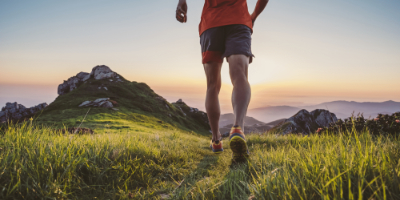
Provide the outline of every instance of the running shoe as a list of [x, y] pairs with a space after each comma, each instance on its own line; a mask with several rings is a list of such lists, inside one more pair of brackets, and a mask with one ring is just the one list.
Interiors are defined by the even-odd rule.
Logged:
[[245, 136], [240, 126], [237, 125], [233, 127], [232, 128], [230, 132], [230, 140], [229, 144], [231, 149], [233, 153], [232, 154], [233, 160], [238, 161], [245, 160], [249, 155], [249, 153], [245, 138]]
[[212, 150], [215, 154], [219, 154], [223, 152], [223, 148], [222, 141], [216, 140], [218, 141], [211, 141], [211, 142], [210, 146]]

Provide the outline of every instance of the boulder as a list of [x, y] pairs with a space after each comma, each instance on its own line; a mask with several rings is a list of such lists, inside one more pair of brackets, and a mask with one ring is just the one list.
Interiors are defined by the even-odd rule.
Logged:
[[79, 107], [86, 106], [90, 104], [92, 102], [90, 101], [84, 101], [83, 103], [79, 105]]
[[95, 78], [97, 80], [109, 78], [113, 78], [117, 76], [117, 74], [111, 70], [108, 66], [103, 65], [99, 65], [93, 68], [91, 74], [90, 72], [90, 76]]
[[7, 102], [5, 107], [3, 107], [1, 112], [0, 113], [0, 123], [4, 123], [8, 121], [13, 121], [15, 122], [20, 121], [25, 118], [29, 117], [39, 111], [44, 109], [47, 105], [47, 103], [44, 103], [28, 108], [22, 105], [17, 103], [18, 102], [11, 103]]
[[97, 104], [101, 102], [109, 100], [109, 98], [101, 98], [94, 100], [93, 103], [96, 104]]
[[[58, 86], [58, 94], [61, 95], [68, 93], [80, 86], [80, 85], [88, 80], [92, 77], [97, 80], [104, 79], [108, 79], [116, 77], [120, 78], [118, 77], [116, 73], [111, 70], [108, 66], [102, 65], [97, 65], [99, 66], [95, 66], [92, 70], [91, 73], [83, 72], [78, 73], [76, 76], [71, 77]], [[101, 87], [98, 88], [101, 89]]]
[[80, 80], [85, 81], [89, 79], [90, 77], [90, 73], [85, 72], [81, 72], [77, 74], [76, 77]]
[[82, 83], [83, 83], [83, 79], [78, 78], [77, 76], [74, 76], [68, 79], [68, 80], [63, 82], [63, 83], [58, 86], [58, 94], [61, 95], [65, 94], [75, 89]]
[[111, 98], [100, 98], [93, 101], [85, 101], [80, 104], [79, 107], [87, 107], [91, 106], [94, 107], [98, 107], [113, 108], [114, 106], [119, 104], [115, 101], [109, 99]]
[[112, 108], [113, 106], [113, 104], [111, 102], [107, 101], [106, 101], [100, 106], [103, 107], [108, 108]]
[[282, 122], [275, 127], [274, 126], [274, 130], [278, 130], [278, 132], [282, 134], [295, 133], [299, 133], [306, 134], [313, 133], [320, 128], [328, 127], [330, 123], [334, 123], [338, 120], [335, 114], [323, 109], [317, 109], [311, 112], [306, 111], [308, 110], [302, 109], [298, 113]]

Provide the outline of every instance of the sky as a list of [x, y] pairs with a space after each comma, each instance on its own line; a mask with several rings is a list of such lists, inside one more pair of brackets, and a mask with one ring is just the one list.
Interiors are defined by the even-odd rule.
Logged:
[[[17, 102], [29, 107], [44, 102], [51, 103], [57, 96], [57, 86], [80, 71], [90, 72], [95, 65], [106, 65], [129, 80], [146, 83], [157, 93], [171, 102], [181, 99], [191, 106], [204, 110], [204, 103], [206, 87], [205, 76], [201, 60], [201, 53], [198, 26], [204, 1], [198, 0], [188, 0], [188, 21], [184, 25], [175, 20], [175, 11], [178, 0], [173, 1], [157, 0], [150, 1], [130, 0], [76, 0], [60, 1], [46, 0], [24, 1], [2, 0], [0, 4], [0, 108], [7, 102]], [[252, 98], [249, 108], [281, 105], [302, 106], [337, 100], [360, 101], [400, 101], [400, 11], [400, 1], [392, 0], [340, 0], [332, 1], [310, 0], [305, 1], [291, 0], [270, 0], [266, 8], [256, 21], [252, 38], [252, 52], [256, 56], [249, 68], [249, 79], [252, 89]], [[223, 85], [220, 95], [222, 113], [232, 112], [230, 97], [232, 88], [228, 73], [228, 66], [225, 61], [222, 70]], [[257, 0], [248, 0], [249, 13], [253, 11]]]

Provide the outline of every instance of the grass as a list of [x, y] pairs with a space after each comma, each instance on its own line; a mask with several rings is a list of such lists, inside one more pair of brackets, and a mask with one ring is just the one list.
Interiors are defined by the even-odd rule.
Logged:
[[[238, 164], [232, 163], [227, 139], [223, 141], [225, 152], [218, 156], [211, 153], [209, 149], [209, 137], [185, 131], [130, 124], [122, 120], [110, 126], [99, 127], [94, 135], [62, 135], [50, 127], [35, 126], [28, 123], [8, 127], [1, 130], [0, 151], [0, 199], [221, 199], [400, 199], [400, 141], [399, 137], [379, 136], [372, 136], [366, 132], [343, 135], [279, 136], [273, 134], [257, 135], [249, 135], [247, 139], [251, 154], [249, 162]], [[122, 125], [127, 128], [119, 129]]]

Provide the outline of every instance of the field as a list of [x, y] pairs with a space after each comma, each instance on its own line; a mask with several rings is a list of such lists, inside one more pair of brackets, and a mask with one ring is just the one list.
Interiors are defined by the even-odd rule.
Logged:
[[400, 138], [391, 136], [372, 136], [366, 131], [359, 133], [344, 133], [339, 135], [279, 136], [275, 134], [249, 135], [247, 139], [251, 154], [250, 159], [244, 163], [232, 163], [228, 140], [224, 140], [224, 152], [220, 155], [213, 155], [209, 148], [210, 137], [178, 129], [168, 130], [161, 127], [127, 126], [120, 121], [121, 127], [105, 125], [95, 130], [95, 135], [62, 134], [51, 127], [33, 125], [28, 123], [8, 127], [1, 129], [0, 152], [0, 199], [400, 199]]

